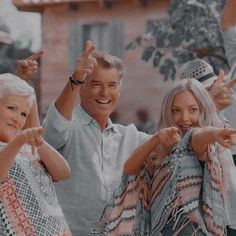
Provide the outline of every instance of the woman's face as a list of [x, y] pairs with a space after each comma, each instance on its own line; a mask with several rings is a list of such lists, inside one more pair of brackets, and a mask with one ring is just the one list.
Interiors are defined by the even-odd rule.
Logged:
[[190, 129], [194, 127], [198, 127], [199, 125], [200, 109], [197, 101], [191, 92], [187, 91], [183, 91], [185, 92], [178, 93], [174, 98], [172, 106], [172, 118], [177, 127], [184, 133], [188, 131]]
[[10, 141], [16, 136], [17, 132], [23, 128], [24, 126], [32, 104], [30, 99], [28, 97], [15, 95], [14, 94], [10, 94], [4, 96], [0, 98], [0, 141], [9, 143], [8, 142]]

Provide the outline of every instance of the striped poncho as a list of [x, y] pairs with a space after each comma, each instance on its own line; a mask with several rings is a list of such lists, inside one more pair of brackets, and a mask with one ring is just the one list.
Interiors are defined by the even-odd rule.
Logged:
[[183, 235], [200, 235], [219, 236], [226, 235], [224, 219], [224, 206], [223, 195], [225, 186], [224, 181], [222, 162], [218, 145], [210, 145], [205, 163], [200, 163], [192, 149], [190, 143], [192, 131], [185, 135], [181, 141], [161, 163], [155, 165], [151, 157], [138, 176], [128, 176], [123, 174], [122, 181], [119, 187], [115, 192], [111, 204], [105, 209], [96, 231], [97, 233], [110, 236], [114, 235], [118, 236], [141, 236], [150, 235], [154, 236]]

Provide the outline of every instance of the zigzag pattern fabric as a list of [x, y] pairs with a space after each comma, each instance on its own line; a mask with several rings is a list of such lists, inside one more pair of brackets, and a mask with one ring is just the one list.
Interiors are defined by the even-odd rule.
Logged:
[[224, 196], [225, 182], [222, 164], [223, 158], [218, 154], [221, 153], [219, 146], [215, 145], [209, 146], [207, 158], [204, 163], [199, 162], [190, 145], [191, 135], [191, 131], [184, 136], [182, 140], [162, 162], [157, 164], [151, 156], [138, 176], [131, 176], [123, 175], [121, 184], [114, 194], [112, 202], [105, 210], [99, 223], [97, 232], [109, 236], [145, 236], [149, 235], [154, 236], [198, 235], [219, 236], [226, 235], [224, 216]]
[[[27, 156], [31, 154], [30, 146], [25, 145], [18, 154], [9, 172], [8, 178], [0, 181], [0, 235], [9, 236], [71, 236], [71, 234], [57, 199], [55, 189], [51, 177], [46, 170], [43, 164], [38, 160], [31, 161], [33, 160]], [[0, 149], [2, 148], [7, 144], [0, 143]]]

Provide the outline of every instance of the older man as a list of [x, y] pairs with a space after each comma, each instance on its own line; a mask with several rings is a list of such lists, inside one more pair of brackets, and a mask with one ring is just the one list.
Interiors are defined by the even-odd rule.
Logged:
[[[85, 51], [79, 59], [74, 71], [72, 75], [59, 96], [49, 109], [45, 121], [46, 134], [45, 138], [49, 143], [62, 153], [67, 160], [72, 170], [72, 177], [63, 183], [58, 184], [57, 189], [59, 199], [74, 236], [85, 236], [89, 235], [101, 216], [104, 208], [108, 203], [114, 189], [120, 181], [124, 162], [135, 148], [144, 142], [149, 136], [137, 130], [134, 125], [125, 126], [113, 124], [109, 117], [114, 109], [120, 94], [121, 85], [124, 72], [124, 66], [122, 61], [118, 58], [107, 53], [95, 51], [95, 47], [91, 41], [87, 41]], [[81, 103], [77, 106], [78, 96]]]

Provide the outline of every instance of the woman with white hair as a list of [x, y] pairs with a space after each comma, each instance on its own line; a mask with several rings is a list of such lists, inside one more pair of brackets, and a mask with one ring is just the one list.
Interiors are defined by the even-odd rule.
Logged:
[[226, 235], [226, 227], [224, 219], [224, 200], [226, 192], [227, 163], [224, 150], [234, 144], [233, 139], [236, 133], [236, 129], [224, 128], [217, 115], [214, 103], [202, 84], [194, 79], [186, 79], [181, 81], [165, 95], [162, 106], [158, 130], [153, 137], [134, 151], [124, 166], [124, 173], [121, 185], [116, 191], [111, 205], [106, 208], [100, 222], [99, 229], [104, 235], [127, 235], [138, 236], [149, 235], [153, 236], [160, 235], [166, 236], [179, 235], [183, 236], [198, 235], [220, 236]]
[[44, 141], [42, 136], [44, 129], [39, 125], [39, 121], [35, 93], [33, 88], [20, 78], [12, 74], [1, 74], [0, 77], [0, 178], [0, 235], [25, 235], [50, 236], [71, 235], [71, 234], [57, 199], [56, 193], [53, 185], [53, 181], [59, 181], [70, 176], [71, 172], [67, 163], [61, 155], [48, 144]]

